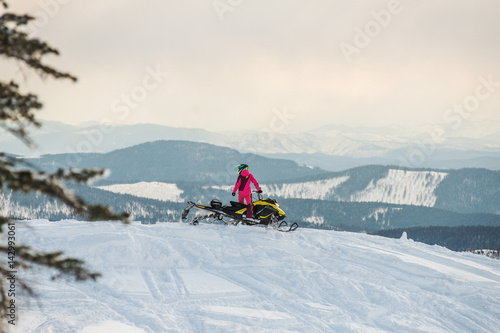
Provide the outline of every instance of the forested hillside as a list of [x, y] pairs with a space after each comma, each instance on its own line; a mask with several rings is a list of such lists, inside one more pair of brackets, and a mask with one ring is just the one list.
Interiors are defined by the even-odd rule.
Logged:
[[449, 227], [427, 226], [425, 227], [418, 227], [412, 228], [384, 230], [372, 233], [374, 234], [394, 238], [400, 238], [403, 232], [406, 232], [406, 237], [413, 240], [431, 245], [437, 244], [448, 248], [455, 251], [469, 251], [485, 249], [500, 251], [500, 226], [471, 226]]
[[245, 154], [229, 148], [189, 141], [154, 141], [102, 154], [66, 154], [44, 155], [37, 159], [30, 160], [35, 164], [47, 170], [53, 170], [60, 166], [105, 168], [111, 171], [108, 178], [99, 182], [98, 184], [124, 183], [131, 183], [143, 181], [178, 182], [184, 181], [205, 183], [215, 185], [231, 183], [237, 175], [235, 166], [242, 163], [246, 163], [252, 166], [252, 172], [258, 174], [261, 181], [271, 181], [291, 179], [326, 173], [323, 169], [301, 166], [291, 160], [273, 159], [249, 153]]
[[29, 161], [44, 169], [54, 171], [58, 166], [89, 167], [107, 168], [110, 172], [109, 177], [99, 181], [93, 185], [128, 184], [143, 182], [156, 182], [175, 183], [184, 190], [186, 198], [195, 199], [223, 195], [219, 190], [228, 191], [237, 177], [235, 165], [244, 162], [250, 165], [250, 169], [269, 195], [284, 198], [314, 199], [331, 201], [372, 202], [433, 207], [461, 213], [500, 213], [500, 171], [493, 171], [485, 169], [465, 169], [453, 170], [431, 169], [419, 169], [374, 165], [363, 166], [339, 172], [328, 172], [319, 168], [301, 166], [291, 160], [273, 159], [253, 154], [242, 154], [235, 150], [203, 143], [184, 141], [156, 141], [118, 150], [104, 154], [75, 154], [45, 155]]

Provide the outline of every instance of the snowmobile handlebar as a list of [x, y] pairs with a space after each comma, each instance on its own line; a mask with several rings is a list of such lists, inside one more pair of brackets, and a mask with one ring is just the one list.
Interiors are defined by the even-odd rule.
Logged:
[[258, 200], [262, 200], [262, 194], [261, 196], [262, 191], [253, 190], [252, 193], [257, 193], [258, 197]]

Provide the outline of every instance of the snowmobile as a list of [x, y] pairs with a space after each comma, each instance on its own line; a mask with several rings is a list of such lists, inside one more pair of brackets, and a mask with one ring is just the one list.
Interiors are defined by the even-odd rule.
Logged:
[[272, 228], [279, 231], [286, 232], [294, 231], [298, 228], [298, 224], [294, 223], [288, 226], [288, 222], [284, 221], [285, 213], [279, 206], [277, 200], [269, 198], [263, 199], [260, 192], [252, 191], [258, 195], [258, 200], [253, 202], [253, 212], [254, 218], [246, 218], [247, 204], [231, 201], [229, 205], [223, 206], [220, 200], [215, 199], [211, 200], [210, 205], [200, 205], [188, 200], [188, 205], [183, 211], [182, 216], [182, 220], [186, 220], [190, 210], [195, 207], [208, 213], [204, 215], [198, 215], [191, 219], [190, 224], [197, 225], [202, 221], [208, 220], [208, 223], [218, 223], [235, 225], [239, 224], [257, 226]]

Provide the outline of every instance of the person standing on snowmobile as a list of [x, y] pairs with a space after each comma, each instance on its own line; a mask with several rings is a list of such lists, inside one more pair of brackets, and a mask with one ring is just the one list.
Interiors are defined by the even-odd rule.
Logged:
[[248, 164], [241, 164], [237, 166], [239, 175], [237, 181], [233, 190], [232, 195], [235, 196], [237, 190], [239, 190], [238, 195], [238, 201], [244, 204], [246, 199], [247, 206], [246, 217], [249, 218], [253, 218], [253, 207], [251, 191], [251, 183], [253, 183], [255, 188], [257, 189], [258, 193], [262, 193], [262, 192], [256, 180], [252, 174], [248, 170]]

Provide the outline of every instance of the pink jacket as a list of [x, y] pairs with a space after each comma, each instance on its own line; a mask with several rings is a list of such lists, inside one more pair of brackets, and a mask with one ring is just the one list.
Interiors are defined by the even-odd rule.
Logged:
[[240, 193], [248, 195], [251, 194], [251, 187], [250, 183], [253, 183], [255, 187], [259, 192], [260, 188], [256, 180], [252, 174], [247, 170], [243, 170], [239, 176], [235, 185], [233, 192], [234, 194], [239, 189]]

